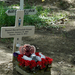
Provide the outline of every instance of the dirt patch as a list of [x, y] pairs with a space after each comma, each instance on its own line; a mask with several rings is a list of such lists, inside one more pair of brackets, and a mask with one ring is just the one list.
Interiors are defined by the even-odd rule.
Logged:
[[[35, 35], [30, 37], [23, 37], [23, 44], [30, 44], [35, 46], [37, 50], [37, 52], [41, 52], [45, 55], [50, 57], [53, 58], [53, 64], [51, 72], [52, 75], [75, 75], [75, 23], [73, 19], [69, 20], [68, 19], [68, 23], [65, 26], [65, 28], [61, 29], [60, 28], [54, 29], [55, 28], [51, 29], [43, 29], [37, 30], [35, 31]], [[11, 42], [5, 43], [0, 42], [0, 75], [20, 75], [20, 74], [16, 72], [13, 68], [12, 56], [12, 52], [13, 52], [11, 48], [12, 48], [13, 44]]]
[[[70, 39], [75, 36], [71, 34], [69, 35], [73, 37], [68, 38], [70, 37], [66, 37], [66, 34], [65, 34], [61, 31], [60, 31], [57, 33], [52, 33], [51, 31], [47, 30], [36, 30], [35, 35], [30, 37], [27, 37], [23, 38], [23, 44], [30, 44], [35, 46], [37, 50], [37, 52], [41, 52], [45, 55], [50, 57], [53, 58], [53, 67], [51, 73], [52, 71], [52, 75], [59, 75], [57, 74], [64, 75], [69, 75], [67, 74], [72, 75], [74, 75], [75, 73], [75, 62], [73, 58], [75, 57], [75, 45], [74, 47], [75, 43], [75, 39]], [[1, 42], [0, 49], [1, 47], [0, 52], [1, 50], [0, 55], [0, 61], [5, 61], [1, 63], [0, 64], [0, 74], [3, 75], [7, 75], [5, 74], [10, 75], [10, 74], [12, 75], [17, 74], [15, 75], [19, 75], [19, 73], [15, 72], [17, 71], [13, 71], [13, 64], [14, 63], [10, 62], [12, 57], [12, 50], [7, 48], [7, 46], [12, 46], [10, 45], [11, 43], [8, 45], [3, 43], [3, 45]], [[70, 31], [66, 33], [68, 33], [72, 31]], [[56, 32], [55, 30], [54, 32]], [[8, 65], [9, 63], [9, 67]], [[12, 73], [14, 72], [14, 74]]]

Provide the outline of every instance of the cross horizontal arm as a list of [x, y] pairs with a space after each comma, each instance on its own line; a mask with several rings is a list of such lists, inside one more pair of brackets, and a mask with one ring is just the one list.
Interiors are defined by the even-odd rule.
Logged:
[[[24, 15], [33, 15], [37, 13], [37, 10], [35, 9], [24, 9]], [[15, 16], [16, 15], [16, 11], [18, 10], [14, 9], [12, 10], [7, 10], [5, 13], [9, 16]]]
[[33, 26], [25, 26], [21, 27], [20, 28], [18, 27], [2, 27], [1, 30], [1, 38], [10, 38], [13, 37], [11, 38], [15, 37], [19, 37], [22, 36], [20, 37], [29, 36], [35, 35], [34, 34], [35, 27]]

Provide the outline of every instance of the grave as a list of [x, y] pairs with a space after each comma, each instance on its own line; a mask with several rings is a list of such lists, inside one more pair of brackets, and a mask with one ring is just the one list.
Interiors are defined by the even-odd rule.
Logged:
[[[15, 22], [15, 26], [13, 27], [2, 27], [1, 30], [1, 38], [14, 38], [13, 49], [13, 53], [16, 52], [16, 46], [19, 47], [21, 46], [22, 42], [22, 37], [29, 36], [33, 36], [34, 35], [35, 27], [36, 26], [23, 26], [23, 21], [24, 15], [31, 15], [36, 14], [36, 10], [34, 9], [24, 9], [23, 11], [24, 0], [20, 0], [20, 10], [7, 10], [6, 13], [8, 16], [14, 16], [12, 15], [16, 16]], [[25, 71], [23, 68], [18, 66], [19, 63], [16, 59], [18, 58], [14, 59], [14, 55], [13, 57], [13, 61], [16, 71], [22, 74], [23, 75], [35, 75], [33, 74], [38, 75], [41, 73], [41, 75], [47, 75], [45, 74], [50, 75], [51, 75], [51, 64], [47, 65], [47, 67], [39, 72], [35, 72], [35, 73]]]

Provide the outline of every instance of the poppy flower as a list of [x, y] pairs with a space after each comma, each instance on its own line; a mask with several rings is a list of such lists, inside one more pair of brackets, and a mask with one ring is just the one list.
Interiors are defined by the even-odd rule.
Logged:
[[26, 60], [25, 61], [25, 66], [29, 66], [30, 65], [30, 61]]
[[36, 62], [33, 60], [31, 60], [30, 65], [31, 66], [29, 66], [32, 71], [32, 68], [37, 66]]
[[41, 55], [39, 55], [39, 52], [36, 52], [35, 55], [41, 57]]
[[51, 64], [53, 60], [52, 58], [46, 57], [46, 59], [48, 62], [48, 64]]
[[39, 62], [38, 60], [37, 65], [42, 66], [42, 64], [40, 60]]

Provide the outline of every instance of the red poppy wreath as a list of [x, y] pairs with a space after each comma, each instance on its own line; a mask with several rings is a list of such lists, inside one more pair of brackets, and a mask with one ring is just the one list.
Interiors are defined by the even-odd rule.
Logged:
[[43, 53], [37, 52], [36, 53], [36, 49], [35, 46], [29, 44], [25, 44], [25, 45], [20, 47], [19, 49], [20, 50], [13, 53], [14, 55], [15, 58], [16, 56], [18, 63], [19, 61], [19, 66], [24, 68], [26, 68], [24, 69], [28, 68], [28, 70], [32, 71], [35, 67], [35, 71], [38, 67], [40, 71], [41, 70], [47, 67], [47, 66], [52, 64], [53, 59], [42, 54]]

